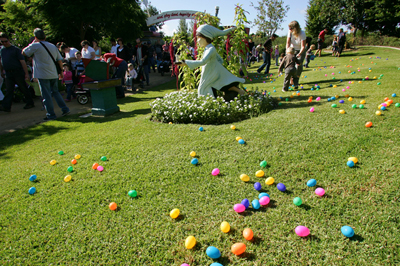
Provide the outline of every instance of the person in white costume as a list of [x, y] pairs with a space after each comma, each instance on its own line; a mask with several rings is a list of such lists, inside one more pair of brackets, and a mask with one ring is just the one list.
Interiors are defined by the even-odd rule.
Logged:
[[192, 70], [198, 67], [202, 66], [201, 76], [198, 91], [198, 95], [210, 95], [216, 97], [216, 90], [224, 91], [224, 99], [227, 101], [233, 100], [238, 94], [242, 95], [246, 92], [237, 87], [239, 83], [245, 83], [244, 79], [236, 77], [223, 66], [223, 62], [216, 49], [211, 42], [215, 37], [227, 35], [231, 31], [235, 29], [233, 28], [225, 30], [221, 30], [209, 25], [201, 25], [197, 30], [196, 34], [197, 38], [197, 42], [200, 47], [205, 47], [203, 56], [201, 60], [187, 60], [176, 64], [182, 67], [186, 65]]

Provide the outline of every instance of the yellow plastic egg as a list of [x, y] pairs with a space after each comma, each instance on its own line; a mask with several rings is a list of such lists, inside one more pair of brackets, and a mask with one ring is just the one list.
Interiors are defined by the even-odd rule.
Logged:
[[247, 175], [245, 174], [241, 174], [243, 175], [240, 175], [240, 179], [244, 182], [248, 182], [250, 179], [251, 178]]
[[337, 100], [340, 96], [339, 95], [335, 95], [335, 97]]
[[382, 105], [380, 105], [379, 104], [378, 109], [381, 109]]
[[81, 158], [81, 155], [79, 154], [77, 154], [73, 157], [78, 160], [79, 159]]
[[257, 171], [255, 175], [258, 177], [264, 177], [265, 174], [263, 170], [258, 170], [260, 171]]
[[186, 238], [185, 242], [185, 246], [187, 249], [191, 249], [196, 245], [196, 241], [197, 242], [195, 237], [194, 236], [190, 236]]
[[341, 114], [345, 114], [345, 111], [343, 110], [339, 110], [340, 115]]
[[224, 221], [223, 221], [220, 226], [221, 231], [225, 233], [228, 233], [230, 230], [230, 226], [228, 222]]
[[361, 104], [365, 104], [367, 102], [365, 100], [361, 100], [360, 103]]
[[180, 212], [180, 210], [178, 209], [173, 209], [172, 211], [171, 209], [170, 216], [171, 218], [175, 219], [179, 216]]
[[381, 111], [376, 111], [375, 114], [379, 116], [381, 115]]
[[196, 152], [195, 151], [191, 151], [190, 154], [191, 157], [195, 157], [196, 156]]
[[239, 141], [241, 138], [242, 140], [242, 138], [238, 136], [237, 138], [236, 136], [236, 141]]
[[333, 88], [336, 88], [337, 86], [338, 85], [334, 85]]
[[359, 160], [355, 157], [350, 157], [349, 156], [348, 161], [353, 161], [355, 165], [358, 161]]
[[270, 185], [272, 185], [274, 182], [274, 178], [272, 177], [268, 177], [265, 182], [265, 184]]
[[64, 177], [64, 181], [67, 182], [68, 182], [72, 179], [71, 175], [68, 175]]
[[231, 125], [230, 127], [233, 131], [234, 130], [236, 129], [235, 125]]
[[354, 99], [351, 97], [349, 97], [348, 100], [351, 101]]
[[51, 160], [50, 163], [51, 165], [55, 165], [56, 164], [56, 160]]

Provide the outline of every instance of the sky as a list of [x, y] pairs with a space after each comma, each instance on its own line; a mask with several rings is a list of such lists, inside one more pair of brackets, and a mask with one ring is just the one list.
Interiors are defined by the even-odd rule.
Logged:
[[[173, 0], [169, 1], [163, 0], [152, 0], [148, 2], [163, 12], [177, 10], [186, 10], [203, 11], [215, 15], [215, 7], [219, 5], [219, 11], [218, 16], [221, 20], [221, 25], [225, 26], [228, 25], [233, 25], [234, 13], [234, 8], [237, 3], [241, 4], [244, 10], [248, 11], [247, 18], [250, 22], [256, 18], [257, 12], [254, 7], [250, 6], [252, 1], [248, 0], [198, 0], [200, 1], [192, 0]], [[284, 4], [289, 6], [290, 8], [282, 25], [285, 30], [278, 30], [276, 34], [280, 36], [286, 36], [288, 31], [288, 23], [294, 20], [298, 21], [302, 29], [305, 29], [306, 12], [308, 1], [306, 0], [284, 0]], [[162, 31], [168, 36], [172, 36], [177, 29], [178, 28], [179, 20], [171, 20], [165, 22]], [[255, 27], [251, 27], [250, 33], [255, 33], [258, 29]], [[257, 0], [252, 2], [257, 5]], [[144, 8], [143, 3], [141, 8]], [[189, 25], [189, 20], [186, 21]]]

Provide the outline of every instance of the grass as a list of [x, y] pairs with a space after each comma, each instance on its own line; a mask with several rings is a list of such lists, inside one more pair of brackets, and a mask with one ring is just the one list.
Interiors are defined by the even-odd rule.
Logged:
[[[209, 265], [214, 261], [207, 257], [205, 251], [208, 246], [216, 246], [223, 256], [217, 261], [224, 265], [394, 265], [400, 263], [399, 163], [400, 159], [400, 109], [392, 105], [381, 117], [374, 114], [383, 98], [395, 93], [400, 96], [398, 84], [400, 50], [364, 48], [337, 59], [328, 56], [312, 61], [311, 67], [328, 66], [322, 70], [306, 69], [302, 81], [305, 89], [297, 96], [276, 109], [259, 117], [236, 123], [237, 131], [230, 130], [229, 125], [204, 126], [205, 132], [199, 132], [196, 124], [163, 124], [149, 121], [149, 102], [174, 90], [174, 82], [123, 99], [120, 105], [122, 112], [105, 118], [82, 118], [71, 116], [0, 136], [0, 198], [2, 202], [0, 220], [0, 263], [6, 265], [64, 264], [69, 265], [180, 265], [185, 262], [191, 265]], [[259, 180], [272, 199], [268, 207], [255, 211], [250, 208], [243, 216], [233, 212], [233, 205], [245, 198], [256, 199], [258, 195], [252, 185]], [[283, 78], [279, 76], [274, 83], [265, 83], [253, 73], [247, 87], [258, 87], [276, 96], [286, 97], [292, 93], [281, 93]], [[265, 178], [255, 178], [261, 160], [267, 160], [266, 176], [275, 177], [275, 186], [264, 185]], [[82, 155], [74, 169], [71, 182], [65, 184], [63, 180], [74, 154]], [[314, 177], [327, 194], [320, 199], [305, 183]], [[230, 251], [231, 244], [242, 242], [248, 246], [244, 256], [235, 256]], [[308, 226], [312, 235], [302, 239], [293, 232], [297, 225]], [[326, 100], [336, 94], [346, 101], [334, 110]], [[348, 240], [339, 230], [344, 224], [353, 227], [356, 235]], [[193, 250], [185, 250], [184, 241], [191, 234], [199, 241]], [[251, 242], [243, 239], [242, 232], [247, 226], [254, 231], [255, 239]], [[222, 221], [228, 221], [233, 229], [227, 235], [218, 228]], [[346, 166], [347, 157], [356, 156], [360, 161], [354, 169]], [[199, 165], [191, 166], [189, 153], [193, 150], [198, 154]], [[170, 219], [169, 212], [174, 208], [182, 210], [178, 220]], [[371, 78], [384, 73], [382, 80], [357, 82], [367, 75]], [[359, 102], [366, 99], [365, 109], [352, 109], [350, 104]], [[95, 161], [106, 168], [102, 173], [90, 169]], [[304, 204], [299, 208], [291, 202], [296, 195], [302, 198]], [[275, 188], [278, 182], [284, 183], [288, 190], [285, 194]], [[306, 103], [309, 96], [322, 97], [321, 102]], [[238, 178], [243, 172], [252, 178], [245, 184]], [[139, 198], [132, 199], [127, 194], [132, 189], [138, 190]], [[222, 173], [216, 178], [209, 173], [218, 166]], [[38, 175], [38, 181], [33, 185], [28, 179], [31, 174]], [[110, 201], [118, 204], [117, 212], [108, 209]], [[234, 139], [240, 135], [247, 143], [241, 146]], [[35, 185], [37, 193], [31, 197], [27, 190]], [[309, 91], [316, 82], [322, 87], [319, 91]], [[349, 93], [355, 99], [351, 103], [342, 96]], [[363, 127], [368, 120], [373, 122], [373, 128]], [[48, 164], [51, 159], [57, 160], [55, 167]], [[105, 163], [99, 160], [103, 155], [109, 159]], [[347, 74], [348, 69], [356, 71], [355, 75]], [[62, 157], [56, 153], [60, 150], [66, 152]], [[345, 109], [346, 115], [339, 114], [339, 109]], [[351, 89], [341, 92], [348, 84]], [[259, 64], [249, 69], [254, 72]], [[313, 105], [315, 113], [308, 112]], [[330, 79], [334, 71], [336, 80]], [[336, 83], [338, 88], [328, 87]], [[400, 102], [397, 96], [393, 102]]]

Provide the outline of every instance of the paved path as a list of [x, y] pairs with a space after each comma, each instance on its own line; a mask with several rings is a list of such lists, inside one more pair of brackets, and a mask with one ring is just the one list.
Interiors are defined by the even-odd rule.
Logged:
[[[42, 123], [43, 119], [46, 115], [45, 111], [42, 107], [39, 96], [38, 98], [34, 99], [35, 107], [31, 109], [26, 110], [22, 109], [25, 103], [13, 103], [12, 108], [10, 113], [0, 112], [0, 135], [8, 133], [13, 132], [19, 129], [28, 127], [37, 124]], [[145, 89], [153, 87], [170, 81], [175, 79], [175, 77], [170, 77], [171, 73], [167, 73], [163, 76], [158, 73], [150, 73], [150, 86], [146, 86]], [[67, 105], [70, 109], [71, 114], [78, 114], [89, 113], [92, 107], [91, 103], [84, 105], [79, 104], [76, 100], [67, 103]], [[53, 100], [54, 104], [56, 113], [57, 116], [61, 116], [61, 110]], [[126, 97], [133, 94], [130, 92], [126, 92]], [[64, 93], [63, 97], [67, 96]], [[137, 85], [134, 86], [137, 88]]]

